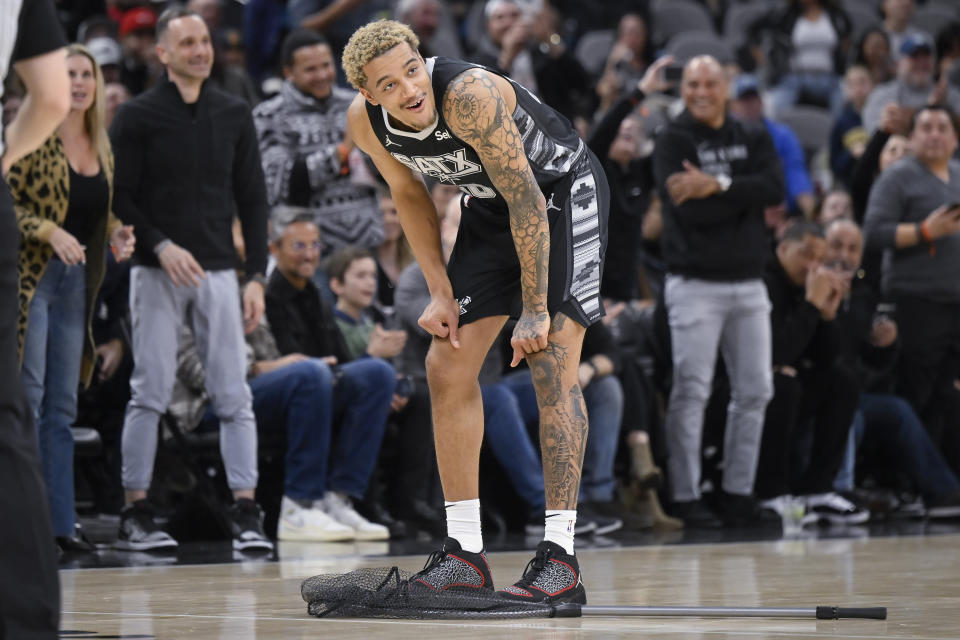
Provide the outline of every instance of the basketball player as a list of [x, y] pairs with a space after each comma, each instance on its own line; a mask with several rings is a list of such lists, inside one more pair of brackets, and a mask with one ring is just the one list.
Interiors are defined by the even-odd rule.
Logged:
[[[32, 640], [52, 639], [58, 636], [60, 598], [53, 535], [39, 463], [36, 435], [20, 379], [17, 349], [17, 303], [18, 288], [17, 261], [19, 236], [12, 199], [5, 181], [0, 181], [0, 512], [4, 521], [0, 528], [0, 638]], [[51, 0], [0, 0], [0, 97], [10, 62], [29, 90], [17, 116], [6, 129], [6, 137], [0, 144], [0, 166], [4, 175], [15, 162], [35, 150], [63, 120], [71, 105], [64, 39]]]
[[[514, 367], [524, 357], [533, 371], [541, 417], [541, 443], [547, 504], [545, 538], [519, 581], [500, 593], [507, 597], [533, 601], [585, 603], [586, 597], [573, 547], [577, 500], [588, 423], [577, 375], [584, 329], [604, 315], [599, 290], [606, 241], [608, 187], [598, 159], [587, 149], [569, 122], [514, 81], [471, 63], [440, 57], [423, 59], [417, 51], [418, 39], [406, 25], [383, 20], [359, 28], [345, 48], [342, 61], [348, 79], [360, 92], [347, 113], [350, 135], [373, 160], [390, 187], [406, 235], [428, 282], [431, 299], [418, 324], [435, 337], [426, 361], [439, 469], [446, 501], [448, 537], [411, 584], [438, 590], [450, 588], [494, 590], [483, 549], [478, 492], [478, 460], [483, 431], [483, 416], [478, 376], [482, 361], [508, 318], [519, 317], [511, 339]], [[443, 259], [435, 207], [418, 173], [460, 187], [463, 222], [447, 268]]]

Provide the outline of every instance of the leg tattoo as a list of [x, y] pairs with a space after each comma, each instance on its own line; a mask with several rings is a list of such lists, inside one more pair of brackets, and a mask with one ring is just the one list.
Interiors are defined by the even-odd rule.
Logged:
[[540, 435], [547, 504], [549, 508], [574, 509], [577, 501], [588, 426], [588, 422], [582, 393], [578, 384], [574, 384], [567, 393], [563, 394], [562, 378], [567, 366], [567, 348], [552, 342], [545, 350], [533, 358], [528, 357], [537, 391], [540, 408], [541, 426]]

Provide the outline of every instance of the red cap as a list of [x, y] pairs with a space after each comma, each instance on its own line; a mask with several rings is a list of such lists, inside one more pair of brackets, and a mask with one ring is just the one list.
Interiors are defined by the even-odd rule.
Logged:
[[144, 30], [153, 30], [157, 22], [157, 16], [151, 9], [143, 7], [137, 7], [126, 12], [121, 19], [119, 26], [118, 34], [121, 38], [133, 32]]

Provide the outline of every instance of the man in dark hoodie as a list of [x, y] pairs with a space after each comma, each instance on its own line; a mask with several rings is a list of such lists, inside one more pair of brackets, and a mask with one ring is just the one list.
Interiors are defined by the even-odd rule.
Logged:
[[664, 210], [663, 253], [668, 269], [665, 297], [672, 339], [674, 374], [666, 421], [669, 471], [676, 514], [692, 526], [718, 526], [718, 520], [700, 501], [700, 453], [704, 411], [710, 394], [718, 347], [722, 349], [732, 388], [725, 433], [725, 459], [721, 503], [726, 515], [751, 517], [757, 512], [752, 495], [764, 413], [772, 393], [770, 303], [761, 277], [770, 250], [762, 210], [783, 200], [784, 190], [781, 166], [768, 132], [759, 127], [753, 129], [726, 116], [728, 81], [719, 63], [710, 56], [698, 56], [687, 62], [682, 79], [682, 95], [686, 108], [659, 136], [654, 155], [654, 174]]
[[[782, 512], [782, 496], [792, 493], [803, 496], [810, 519], [821, 519], [838, 524], [859, 524], [869, 519], [869, 513], [833, 491], [833, 481], [842, 464], [847, 439], [860, 398], [859, 380], [852, 368], [841, 363], [841, 356], [856, 350], [861, 340], [848, 338], [836, 320], [840, 307], [850, 292], [852, 277], [841, 261], [822, 265], [827, 246], [822, 228], [813, 223], [799, 222], [790, 226], [776, 248], [776, 257], [768, 266], [764, 277], [771, 302], [772, 348], [775, 394], [767, 409], [755, 490], [766, 508]], [[806, 441], [811, 441], [808, 456], [796, 456], [797, 452]]]

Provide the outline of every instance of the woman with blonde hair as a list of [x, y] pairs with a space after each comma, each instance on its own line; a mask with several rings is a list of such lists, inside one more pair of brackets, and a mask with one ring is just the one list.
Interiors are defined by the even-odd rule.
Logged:
[[19, 281], [19, 339], [22, 377], [37, 428], [40, 454], [56, 542], [66, 551], [90, 551], [93, 547], [77, 534], [75, 524], [72, 424], [76, 416], [78, 383], [89, 384], [96, 360], [90, 326], [97, 294], [104, 277], [108, 239], [117, 260], [131, 256], [135, 240], [132, 227], [124, 226], [111, 214], [113, 186], [113, 156], [104, 124], [104, 89], [101, 71], [89, 50], [78, 44], [67, 48], [67, 65], [70, 77], [71, 108], [65, 120], [39, 149], [14, 164], [7, 177], [14, 199], [21, 238], [18, 263]]

